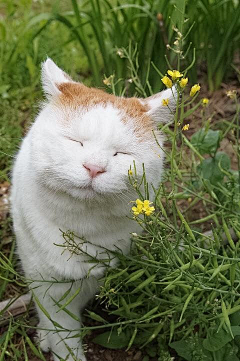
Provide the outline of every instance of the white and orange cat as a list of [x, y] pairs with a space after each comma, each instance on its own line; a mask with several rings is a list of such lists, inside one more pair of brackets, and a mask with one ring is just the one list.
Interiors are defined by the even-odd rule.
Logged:
[[[96, 88], [89, 88], [80, 83], [74, 81], [59, 68], [51, 59], [47, 59], [42, 68], [42, 81], [47, 100], [37, 118], [23, 141], [13, 169], [11, 201], [14, 226], [17, 239], [17, 250], [27, 279], [32, 280], [30, 287], [37, 300], [36, 305], [39, 317], [38, 335], [41, 348], [45, 351], [52, 350], [54, 360], [86, 360], [79, 336], [81, 326], [79, 313], [98, 290], [98, 279], [104, 274], [104, 267], [101, 262], [93, 267], [90, 256], [100, 259], [108, 258], [103, 248], [111, 250], [121, 249], [123, 253], [129, 252], [131, 232], [140, 232], [138, 224], [130, 219], [131, 201], [136, 199], [136, 195], [129, 183], [128, 174], [129, 167], [135, 162], [136, 168], [140, 171], [144, 162], [148, 183], [157, 188], [163, 169], [163, 152], [154, 139], [153, 129], [161, 146], [163, 145], [162, 135], [156, 131], [158, 123], [169, 121], [171, 114], [169, 108], [162, 105], [163, 98], [169, 98], [169, 105], [174, 102], [171, 88], [146, 99], [116, 97]], [[79, 238], [75, 238], [83, 252], [75, 254], [66, 248], [60, 247], [65, 242], [60, 231], [69, 231], [88, 241], [84, 244]], [[59, 308], [76, 293], [77, 295], [66, 307], [67, 311]], [[110, 265], [114, 265], [116, 261], [111, 258]], [[62, 296], [69, 290], [66, 298]]]

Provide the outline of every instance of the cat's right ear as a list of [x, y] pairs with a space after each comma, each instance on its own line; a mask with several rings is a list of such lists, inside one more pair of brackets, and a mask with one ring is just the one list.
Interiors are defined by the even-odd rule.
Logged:
[[47, 59], [42, 65], [42, 85], [45, 93], [48, 98], [52, 98], [53, 96], [57, 96], [61, 94], [61, 93], [58, 87], [58, 84], [68, 82], [72, 82], [72, 79], [63, 71], [49, 58], [47, 58]]

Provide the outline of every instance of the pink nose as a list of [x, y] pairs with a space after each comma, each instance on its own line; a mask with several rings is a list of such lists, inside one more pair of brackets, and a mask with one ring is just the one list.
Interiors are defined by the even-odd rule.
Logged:
[[90, 164], [86, 163], [88, 164], [83, 164], [84, 168], [86, 168], [92, 178], [93, 178], [100, 174], [105, 172], [106, 171], [104, 167], [102, 167], [95, 165]]

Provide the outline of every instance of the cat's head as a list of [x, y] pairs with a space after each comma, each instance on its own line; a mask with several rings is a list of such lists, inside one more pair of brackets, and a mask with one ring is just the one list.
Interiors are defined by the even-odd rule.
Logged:
[[[138, 173], [142, 174], [142, 164], [144, 164], [148, 182], [156, 186], [159, 182], [163, 164], [163, 139], [157, 130], [158, 122], [169, 122], [173, 117], [169, 107], [162, 106], [162, 100], [168, 97], [170, 107], [174, 108], [174, 96], [171, 89], [167, 90], [145, 99], [118, 97], [107, 93], [99, 89], [87, 87], [80, 83], [74, 81], [55, 64], [51, 59], [47, 59], [42, 68], [42, 77], [43, 87], [48, 100], [32, 128], [32, 155], [34, 159], [34, 164], [40, 181], [46, 184], [53, 189], [61, 191], [80, 199], [100, 199], [110, 195], [121, 194], [129, 190], [128, 170], [135, 163]], [[156, 142], [156, 136], [160, 146]]]

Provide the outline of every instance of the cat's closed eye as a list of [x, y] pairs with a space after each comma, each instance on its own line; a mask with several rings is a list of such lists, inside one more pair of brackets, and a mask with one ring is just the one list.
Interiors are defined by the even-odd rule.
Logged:
[[127, 155], [131, 155], [129, 153], [123, 152], [117, 152], [112, 156], [116, 156], [120, 154]]
[[68, 140], [73, 141], [79, 143], [82, 147], [83, 145], [83, 143], [81, 141], [68, 137], [67, 138]]

